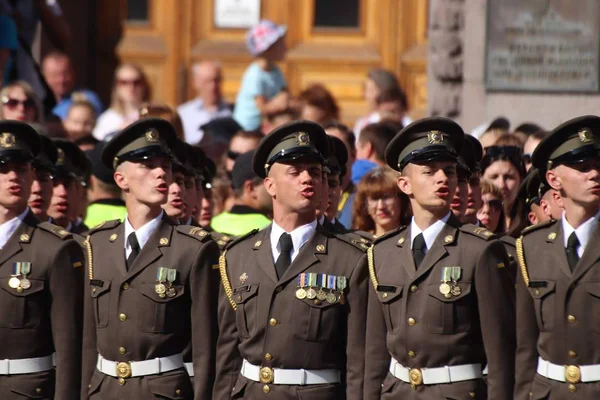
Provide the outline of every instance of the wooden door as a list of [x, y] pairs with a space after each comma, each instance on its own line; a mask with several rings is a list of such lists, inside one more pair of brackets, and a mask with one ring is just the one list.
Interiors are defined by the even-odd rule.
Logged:
[[[292, 93], [297, 94], [310, 83], [321, 82], [335, 95], [342, 112], [343, 121], [350, 124], [368, 112], [363, 101], [363, 85], [367, 71], [374, 67], [384, 67], [396, 72], [409, 100], [411, 117], [424, 116], [427, 102], [427, 0], [260, 0], [260, 16], [288, 26], [288, 56], [281, 65]], [[154, 88], [154, 99], [176, 105], [194, 96], [189, 83], [189, 73], [194, 62], [204, 60], [217, 60], [222, 64], [224, 73], [223, 90], [228, 100], [234, 101], [243, 73], [252, 60], [245, 47], [244, 41], [246, 29], [221, 28], [214, 25], [215, 2], [220, 0], [121, 0], [121, 14], [124, 19], [123, 34], [117, 50], [121, 60], [140, 64], [148, 74]]]

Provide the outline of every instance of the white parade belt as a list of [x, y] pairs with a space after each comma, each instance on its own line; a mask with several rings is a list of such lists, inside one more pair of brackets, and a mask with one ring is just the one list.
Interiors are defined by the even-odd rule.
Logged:
[[340, 371], [333, 369], [314, 370], [298, 369], [285, 369], [256, 366], [244, 359], [241, 370], [241, 374], [248, 379], [266, 384], [297, 385], [307, 385], [340, 383]]
[[12, 375], [36, 373], [51, 370], [54, 366], [53, 364], [54, 354], [48, 356], [42, 357], [23, 359], [18, 359], [8, 360], [10, 359], [0, 360], [0, 375]]
[[416, 386], [450, 383], [477, 379], [482, 377], [482, 369], [481, 364], [471, 364], [441, 367], [437, 368], [411, 368], [405, 367], [400, 364], [392, 357], [389, 370], [391, 374], [401, 381]]
[[600, 364], [579, 366], [571, 365], [560, 365], [554, 364], [539, 357], [538, 360], [537, 373], [542, 376], [549, 379], [562, 382], [567, 382], [571, 384], [600, 381]]
[[181, 354], [172, 355], [172, 356], [156, 358], [149, 360], [142, 361], [122, 362], [111, 361], [104, 358], [98, 354], [97, 369], [107, 375], [120, 378], [126, 378], [153, 375], [178, 369], [184, 367], [183, 359]]

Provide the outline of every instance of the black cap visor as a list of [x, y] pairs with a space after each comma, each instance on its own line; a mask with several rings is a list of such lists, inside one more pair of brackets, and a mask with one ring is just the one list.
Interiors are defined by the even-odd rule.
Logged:
[[120, 164], [125, 161], [133, 162], [137, 162], [147, 160], [154, 157], [163, 156], [167, 157], [174, 160], [172, 153], [167, 149], [160, 146], [151, 146], [138, 149], [132, 151], [118, 156], [118, 161], [115, 166]]
[[408, 155], [404, 158], [399, 166], [399, 170], [402, 171], [406, 165], [410, 163], [421, 164], [433, 161], [457, 161], [458, 158], [455, 152], [449, 150], [448, 146], [429, 146], [424, 148], [415, 150]]
[[594, 144], [590, 144], [590, 145], [577, 148], [570, 151], [557, 157], [551, 161], [552, 165], [548, 168], [553, 168], [560, 165], [564, 164], [569, 165], [581, 163], [590, 160], [594, 160], [600, 158], [600, 149]]
[[321, 154], [313, 148], [308, 146], [300, 146], [287, 149], [284, 149], [272, 156], [268, 162], [268, 166], [266, 169], [266, 173], [275, 162], [283, 163], [303, 159], [312, 159], [317, 161], [322, 164], [324, 164], [325, 160]]
[[19, 162], [31, 162], [35, 159], [31, 153], [27, 153], [23, 151], [18, 149], [13, 150], [3, 150], [0, 154], [0, 163], [2, 164], [7, 163], [12, 161]]

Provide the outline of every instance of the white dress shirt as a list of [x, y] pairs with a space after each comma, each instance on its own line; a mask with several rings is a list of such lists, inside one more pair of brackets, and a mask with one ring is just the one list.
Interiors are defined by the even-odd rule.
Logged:
[[[315, 231], [317, 226], [317, 219], [308, 224], [299, 227], [288, 233], [291, 235], [293, 246], [291, 257], [291, 262], [295, 259], [303, 245], [309, 240]], [[270, 237], [272, 253], [274, 262], [277, 260], [281, 252], [279, 244], [279, 240], [282, 234], [287, 232], [273, 221], [271, 231]]]
[[4, 223], [0, 225], [0, 249], [4, 247], [8, 241], [17, 229], [22, 221], [23, 221], [29, 210], [27, 207], [23, 213]]
[[562, 222], [562, 226], [564, 234], [563, 238], [564, 242], [564, 246], [566, 249], [567, 245], [568, 239], [574, 231], [579, 241], [579, 245], [577, 249], [578, 256], [581, 258], [589, 241], [592, 234], [598, 223], [600, 216], [600, 212], [582, 224], [576, 229], [575, 229], [570, 225], [565, 216], [565, 212], [563, 210]]
[[426, 244], [426, 249], [424, 249], [425, 254], [432, 246], [435, 240], [447, 222], [450, 217], [451, 213], [450, 211], [445, 217], [437, 221], [423, 231], [421, 230], [415, 222], [413, 216], [411, 223], [411, 250], [415, 238], [418, 234], [422, 233]]
[[203, 137], [204, 133], [200, 128], [203, 125], [216, 118], [229, 117], [232, 115], [231, 109], [227, 103], [221, 102], [217, 105], [217, 109], [214, 111], [206, 110], [201, 99], [196, 98], [179, 106], [177, 110], [181, 119], [184, 130], [185, 141], [190, 144], [195, 145], [199, 143]]
[[125, 234], [124, 242], [125, 248], [125, 258], [127, 259], [132, 251], [132, 249], [127, 239], [130, 233], [135, 232], [140, 248], [140, 252], [154, 231], [156, 230], [160, 223], [163, 216], [164, 211], [160, 211], [162, 212], [154, 219], [148, 222], [137, 230], [134, 229], [129, 222], [126, 215], [125, 222], [125, 226], [124, 230]]

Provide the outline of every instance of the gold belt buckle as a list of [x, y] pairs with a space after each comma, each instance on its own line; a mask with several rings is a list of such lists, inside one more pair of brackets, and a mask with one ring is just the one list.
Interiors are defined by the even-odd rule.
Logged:
[[132, 373], [131, 366], [129, 362], [119, 362], [116, 367], [116, 372], [118, 377], [123, 379], [131, 377]]
[[581, 372], [580, 367], [572, 365], [568, 365], [570, 366], [566, 366], [565, 373], [565, 378], [567, 382], [571, 384], [575, 384], [581, 382]]
[[409, 370], [409, 378], [411, 386], [414, 388], [423, 384], [423, 379], [421, 370], [417, 368], [415, 368]]
[[274, 372], [272, 368], [266, 367], [262, 367], [260, 370], [260, 382], [264, 384], [268, 384], [273, 383], [274, 379]]

